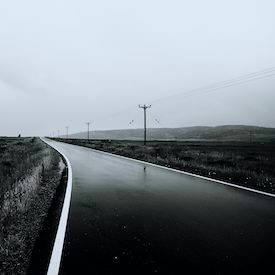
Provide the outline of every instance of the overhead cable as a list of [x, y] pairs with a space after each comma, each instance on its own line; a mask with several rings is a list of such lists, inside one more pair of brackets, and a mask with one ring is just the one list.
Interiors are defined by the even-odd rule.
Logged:
[[[164, 103], [170, 101], [175, 100], [186, 97], [193, 96], [199, 94], [208, 92], [233, 86], [265, 78], [270, 77], [275, 75], [275, 67], [274, 67], [272, 68], [271, 68], [253, 73], [239, 77], [235, 78], [225, 81], [210, 85], [192, 90], [177, 94], [167, 97], [153, 101], [148, 102], [148, 103], [153, 104], [157, 104]], [[269, 74], [260, 77], [257, 77], [264, 74]]]

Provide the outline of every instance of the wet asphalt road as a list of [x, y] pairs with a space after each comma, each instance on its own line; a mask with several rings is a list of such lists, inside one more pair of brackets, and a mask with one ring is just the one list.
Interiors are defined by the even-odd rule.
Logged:
[[51, 141], [57, 147], [67, 156], [71, 163], [73, 171], [73, 189], [61, 265], [59, 274], [201, 274], [208, 271], [212, 274], [266, 274], [275, 268], [274, 260], [275, 250], [275, 198], [270, 197], [171, 171], [142, 163], [132, 161], [80, 147]]

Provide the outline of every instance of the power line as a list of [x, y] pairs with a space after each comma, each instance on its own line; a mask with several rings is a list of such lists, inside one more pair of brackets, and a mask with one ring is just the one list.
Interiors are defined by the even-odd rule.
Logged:
[[[192, 90], [177, 94], [159, 99], [147, 102], [147, 104], [152, 104], [153, 103], [154, 105], [183, 98], [209, 92], [216, 90], [238, 85], [249, 82], [258, 80], [264, 78], [270, 77], [275, 75], [275, 74], [268, 75], [260, 77], [256, 77], [265, 74], [269, 74], [275, 72], [275, 67], [271, 67], [271, 68], [259, 71], [245, 75], [235, 78], [217, 83]], [[135, 106], [131, 107], [123, 110], [103, 117], [93, 120], [93, 122], [100, 121], [105, 119], [112, 118], [135, 111]], [[255, 78], [253, 79], [250, 78]], [[249, 79], [247, 80], [244, 79]]]
[[[147, 103], [154, 104], [158, 104], [165, 103], [171, 101], [176, 100], [209, 92], [230, 87], [257, 80], [273, 76], [275, 75], [275, 67], [271, 67], [271, 68], [259, 71], [231, 79], [214, 84], [206, 86], [177, 94], [148, 102]], [[131, 107], [106, 116], [97, 119], [91, 120], [94, 122], [100, 121], [102, 120], [116, 117], [130, 113], [136, 110], [136, 106]], [[76, 124], [69, 127], [74, 127], [79, 126], [84, 124]], [[67, 139], [68, 137], [68, 126], [66, 126], [67, 130]], [[148, 107], [144, 105], [140, 108]], [[130, 122], [130, 124], [135, 121], [134, 120]], [[89, 124], [88, 126], [88, 133], [89, 131]]]
[[[184, 98], [193, 96], [209, 92], [221, 89], [230, 87], [235, 86], [239, 84], [243, 84], [244, 83], [254, 81], [262, 78], [266, 78], [265, 77], [261, 77], [261, 78], [254, 79], [249, 81], [241, 82], [243, 83], [238, 83], [226, 86], [220, 87], [213, 89], [211, 89], [203, 91], [199, 91], [192, 93], [181, 95], [172, 99], [168, 99], [163, 101], [154, 103], [155, 105], [158, 104], [165, 103], [170, 101], [177, 100]], [[265, 76], [268, 77], [270, 76]]]
[[[275, 72], [275, 67], [274, 67], [272, 68], [271, 68], [253, 73], [239, 77], [235, 78], [225, 81], [210, 85], [192, 90], [177, 94], [171, 96], [156, 100], [148, 102], [148, 103], [152, 104], [158, 104], [163, 103], [174, 100], [180, 99], [186, 97], [192, 96], [208, 92], [233, 86], [265, 78], [270, 77], [275, 75], [275, 74], [274, 74], [258, 77], [257, 76], [264, 74], [269, 74]], [[254, 79], [250, 79], [248, 78], [253, 78]], [[250, 80], [244, 80], [248, 79]]]
[[140, 116], [140, 112], [133, 120], [131, 120], [129, 124], [131, 124]]
[[150, 113], [148, 109], [148, 113], [154, 118], [154, 120], [162, 126], [162, 129], [165, 129], [166, 133], [167, 132], [172, 136], [175, 134], [171, 132], [168, 127], [164, 126], [159, 120], [155, 118], [151, 112]]
[[160, 122], [159, 120], [154, 117], [151, 113], [151, 111], [150, 113], [148, 109], [148, 112], [158, 124], [160, 124], [164, 127]]
[[120, 116], [124, 114], [130, 113], [136, 110], [136, 106], [134, 106], [123, 110], [109, 115], [96, 119], [92, 120], [94, 122], [99, 121], [112, 117], [112, 118], [115, 117]]

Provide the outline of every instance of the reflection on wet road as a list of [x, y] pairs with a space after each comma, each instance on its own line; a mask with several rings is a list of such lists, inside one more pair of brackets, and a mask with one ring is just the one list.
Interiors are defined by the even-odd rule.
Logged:
[[53, 142], [67, 156], [71, 163], [73, 171], [73, 188], [70, 209], [60, 270], [60, 274], [142, 274], [160, 273], [167, 274], [181, 274], [185, 271], [189, 274], [210, 271], [214, 274], [228, 274], [239, 273], [254, 274], [257, 270], [262, 274], [275, 267], [273, 258], [275, 251], [274, 239], [275, 225], [275, 199], [273, 198], [160, 168], [71, 145]]

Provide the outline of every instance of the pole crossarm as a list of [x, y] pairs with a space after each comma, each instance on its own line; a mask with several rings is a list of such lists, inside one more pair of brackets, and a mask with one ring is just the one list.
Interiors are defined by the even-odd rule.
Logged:
[[143, 106], [139, 105], [139, 108], [143, 108], [144, 110], [144, 145], [146, 145], [146, 110], [147, 108], [151, 108], [151, 105], [147, 106], [144, 104]]

